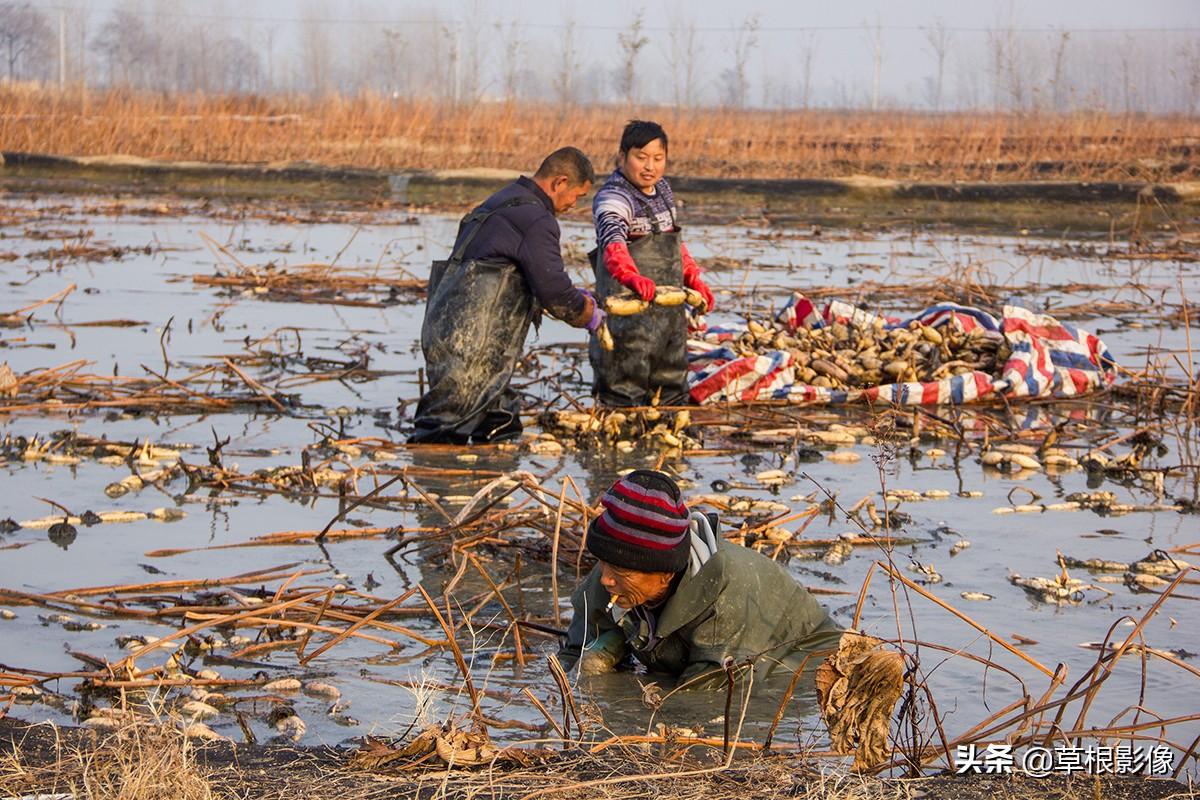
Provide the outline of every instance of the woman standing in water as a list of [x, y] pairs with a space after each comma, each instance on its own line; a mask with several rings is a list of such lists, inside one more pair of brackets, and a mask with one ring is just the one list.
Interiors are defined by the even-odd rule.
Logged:
[[[715, 306], [712, 293], [700, 276], [700, 270], [680, 237], [673, 192], [665, 176], [668, 153], [668, 135], [657, 122], [633, 120], [623, 129], [616, 168], [594, 197], [593, 212], [598, 248], [590, 254], [600, 301], [627, 288], [648, 302], [654, 300], [656, 285], [686, 286], [700, 293], [709, 311]], [[607, 318], [615, 349], [606, 352], [593, 337], [589, 353], [594, 375], [594, 392], [603, 404], [615, 406], [679, 405], [688, 403], [686, 342], [687, 322], [685, 306], [662, 307], [651, 304], [644, 312], [628, 316]]]

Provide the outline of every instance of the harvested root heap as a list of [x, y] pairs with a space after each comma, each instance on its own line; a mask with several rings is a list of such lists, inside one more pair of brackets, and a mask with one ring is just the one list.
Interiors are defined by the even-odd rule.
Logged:
[[812, 329], [802, 328], [789, 332], [750, 321], [747, 332], [738, 337], [734, 346], [740, 356], [757, 356], [762, 348], [790, 352], [797, 380], [810, 385], [832, 389], [848, 389], [910, 381], [935, 381], [947, 376], [967, 374], [976, 371], [991, 373], [1004, 364], [1011, 352], [1003, 338], [981, 328], [967, 332], [952, 330], [944, 333], [915, 320], [903, 327], [886, 328], [881, 325], [855, 326], [840, 321], [826, 327]]
[[859, 400], [892, 402], [904, 405], [960, 404], [996, 398], [1073, 397], [1112, 385], [1117, 367], [1100, 338], [1019, 306], [1005, 306], [999, 319], [983, 309], [949, 303], [928, 308], [906, 321], [888, 318], [840, 301], [831, 302], [820, 313], [807, 297], [796, 292], [774, 320], [713, 327], [689, 343], [689, 389], [695, 402], [776, 400], [837, 403]]

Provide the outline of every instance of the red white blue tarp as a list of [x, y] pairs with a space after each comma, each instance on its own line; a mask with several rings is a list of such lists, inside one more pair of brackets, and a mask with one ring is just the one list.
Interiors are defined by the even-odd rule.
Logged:
[[931, 306], [910, 319], [887, 318], [837, 300], [820, 310], [801, 293], [795, 293], [775, 319], [775, 325], [793, 331], [802, 327], [819, 328], [837, 321], [856, 326], [906, 326], [914, 321], [936, 328], [949, 328], [963, 332], [981, 331], [984, 336], [1005, 337], [1012, 354], [996, 375], [976, 371], [928, 382], [910, 382], [853, 389], [833, 389], [805, 384], [796, 379], [790, 351], [770, 350], [751, 356], [740, 356], [730, 344], [748, 330], [745, 324], [713, 326], [689, 341], [689, 386], [692, 399], [698, 403], [780, 400], [797, 403], [887, 402], [902, 405], [963, 404], [996, 398], [1075, 397], [1110, 385], [1116, 378], [1116, 364], [1099, 338], [1046, 314], [1039, 314], [1019, 306], [1004, 306], [1000, 319], [979, 308], [947, 303]]

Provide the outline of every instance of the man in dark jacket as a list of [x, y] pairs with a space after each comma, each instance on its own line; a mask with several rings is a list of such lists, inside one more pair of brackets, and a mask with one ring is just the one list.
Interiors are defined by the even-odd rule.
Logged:
[[509, 385], [514, 368], [522, 354], [530, 323], [539, 320], [542, 309], [564, 322], [595, 333], [606, 316], [589, 292], [575, 287], [565, 271], [560, 250], [560, 230], [555, 216], [572, 208], [594, 183], [594, 168], [582, 152], [570, 146], [548, 155], [532, 178], [523, 176], [489, 198], [461, 222], [450, 259], [433, 265], [421, 337], [429, 388], [419, 401], [411, 443], [441, 443], [494, 442], [518, 437], [522, 429], [519, 398]]
[[606, 510], [589, 528], [585, 546], [600, 561], [572, 596], [574, 613], [560, 658], [591, 674], [612, 670], [630, 654], [652, 671], [675, 675], [694, 688], [718, 687], [725, 679], [723, 664], [728, 657], [738, 664], [751, 659], [761, 675], [778, 667], [795, 671], [810, 653], [835, 649], [841, 632], [816, 599], [779, 564], [758, 552], [727, 542], [714, 531], [707, 515], [689, 512], [674, 481], [660, 471], [636, 470], [613, 484], [600, 501]]

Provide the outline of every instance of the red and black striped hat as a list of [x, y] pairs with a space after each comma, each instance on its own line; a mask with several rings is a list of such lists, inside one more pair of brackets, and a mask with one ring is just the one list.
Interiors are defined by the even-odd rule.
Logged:
[[590, 525], [586, 546], [595, 557], [615, 566], [647, 572], [680, 572], [687, 568], [689, 555], [689, 511], [675, 482], [664, 473], [648, 470], [635, 470], [614, 483], [600, 501], [606, 511]]

